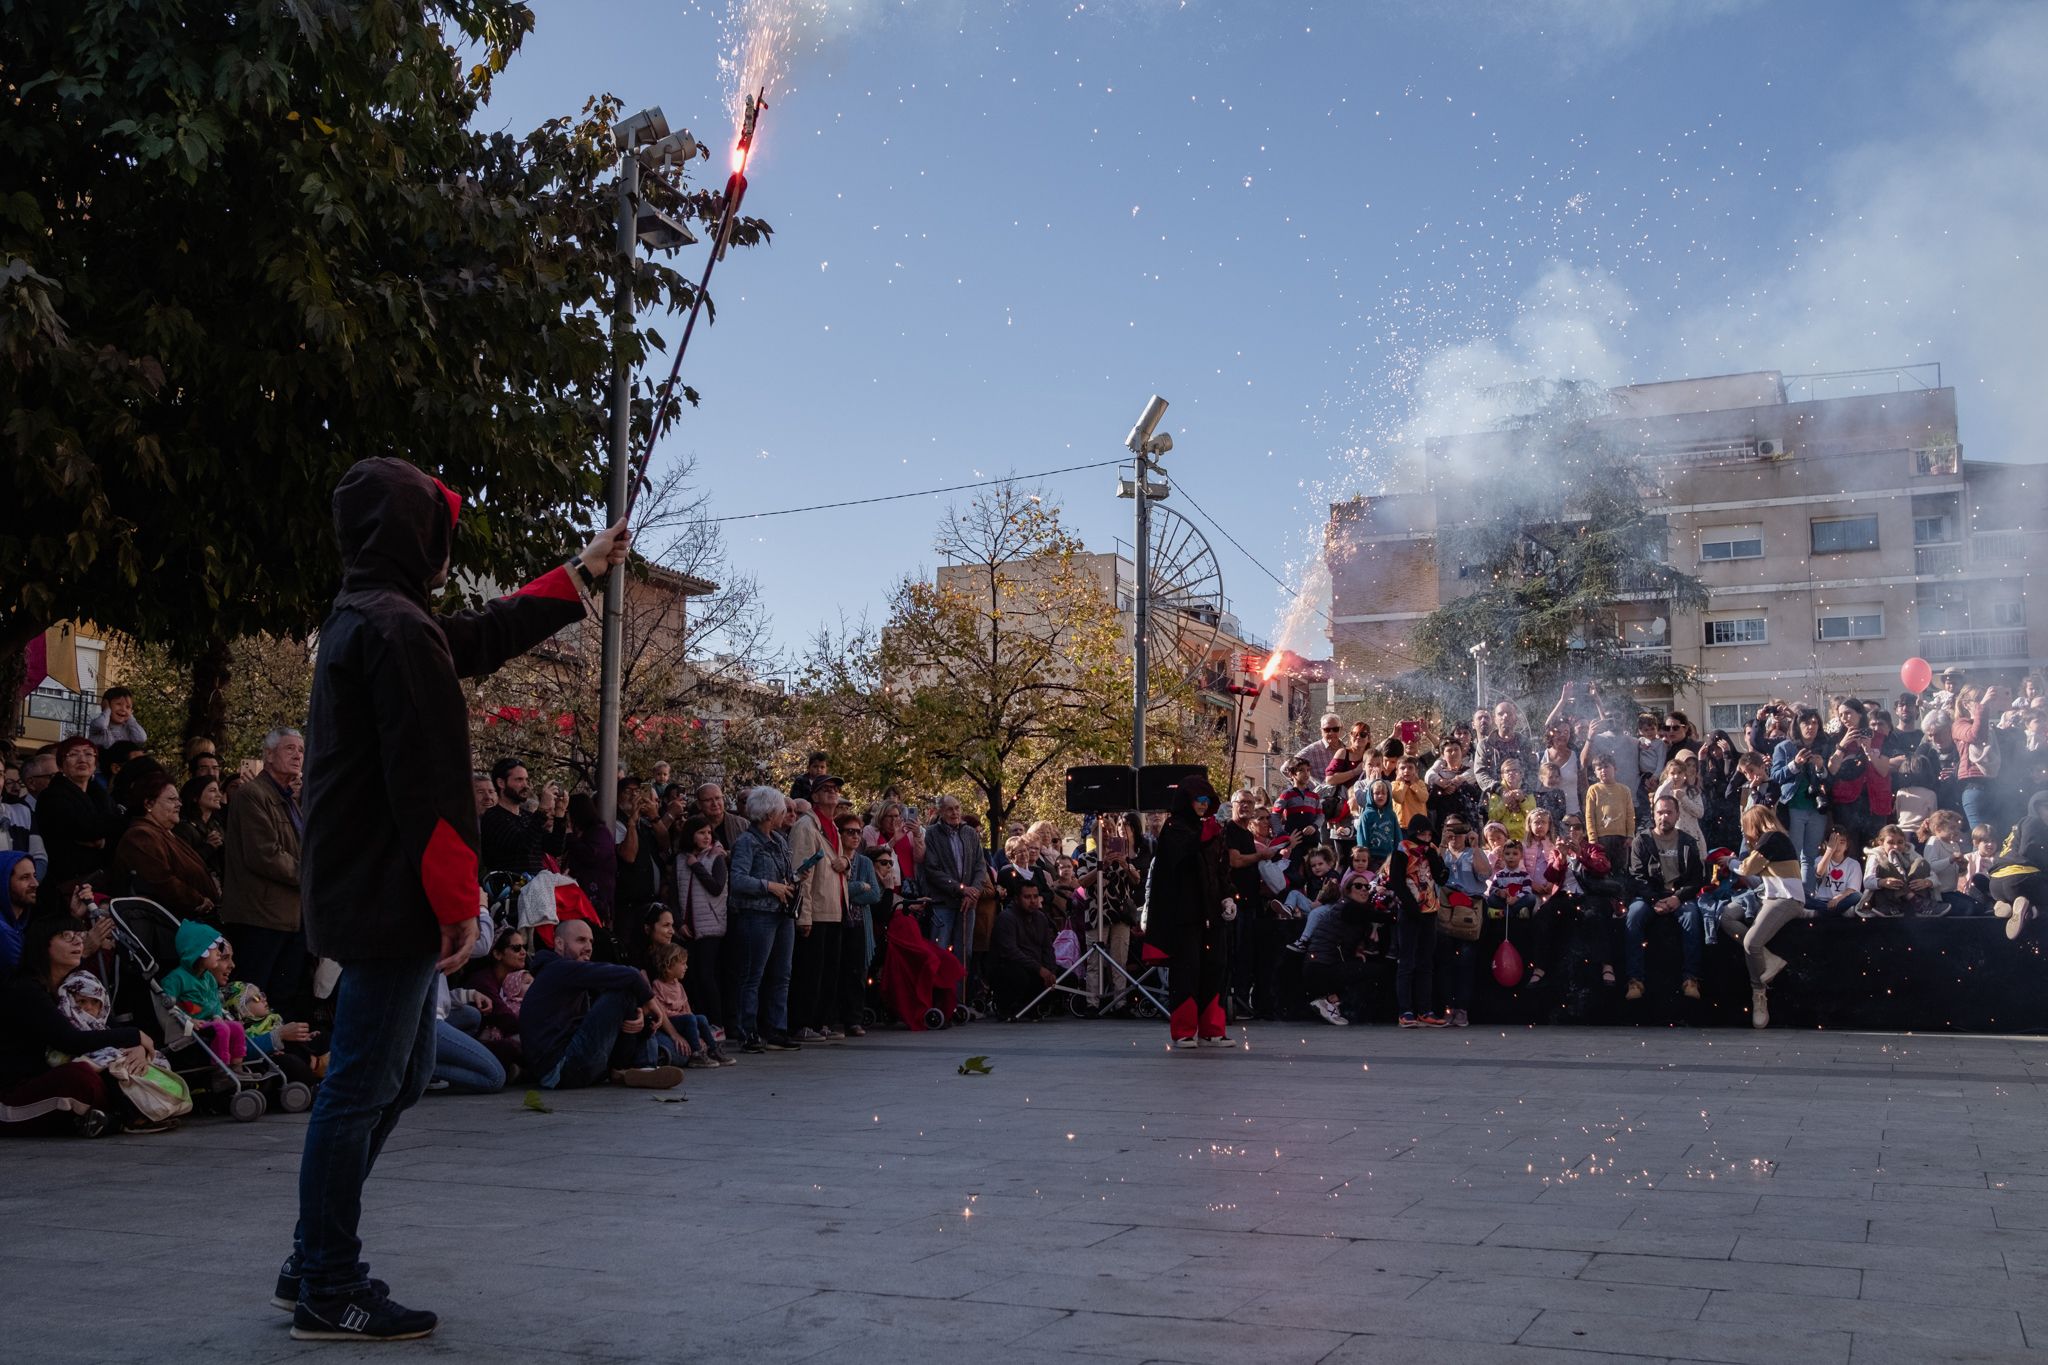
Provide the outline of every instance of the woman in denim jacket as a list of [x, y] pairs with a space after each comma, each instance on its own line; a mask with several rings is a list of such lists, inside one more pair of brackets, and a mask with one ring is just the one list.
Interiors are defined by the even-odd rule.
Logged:
[[740, 955], [738, 1019], [744, 1052], [793, 1051], [799, 1046], [788, 1034], [787, 1006], [795, 932], [794, 907], [795, 882], [784, 832], [793, 813], [787, 797], [773, 788], [759, 785], [747, 793], [744, 810], [750, 825], [735, 841], [728, 879], [728, 932]]

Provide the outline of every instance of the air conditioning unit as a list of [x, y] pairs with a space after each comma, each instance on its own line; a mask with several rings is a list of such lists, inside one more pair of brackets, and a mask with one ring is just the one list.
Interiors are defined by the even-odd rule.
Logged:
[[1767, 438], [1756, 441], [1756, 456], [1761, 459], [1779, 459], [1785, 457], [1786, 451], [1784, 443], [1778, 440]]

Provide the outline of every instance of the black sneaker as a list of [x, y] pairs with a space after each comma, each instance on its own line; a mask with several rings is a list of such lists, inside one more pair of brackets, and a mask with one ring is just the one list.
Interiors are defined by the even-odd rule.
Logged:
[[740, 1049], [743, 1053], [760, 1054], [769, 1050], [764, 1040], [757, 1038], [750, 1038], [740, 1045]]
[[765, 1035], [762, 1040], [767, 1051], [794, 1051], [801, 1050], [801, 1045], [796, 1039], [784, 1034], [779, 1035]]
[[348, 1295], [304, 1300], [295, 1305], [292, 1339], [314, 1341], [391, 1341], [423, 1338], [433, 1333], [439, 1323], [436, 1314], [422, 1310], [409, 1310], [393, 1302], [380, 1288], [374, 1286]]
[[[271, 1303], [273, 1307], [289, 1313], [295, 1310], [300, 1294], [301, 1279], [295, 1255], [287, 1257], [279, 1269]], [[372, 1292], [381, 1296], [388, 1296], [388, 1284], [373, 1277], [369, 1282]]]

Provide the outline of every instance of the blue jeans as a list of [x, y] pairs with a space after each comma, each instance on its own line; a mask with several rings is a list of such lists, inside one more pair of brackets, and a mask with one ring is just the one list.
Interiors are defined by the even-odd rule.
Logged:
[[708, 1017], [700, 1014], [670, 1016], [671, 1023], [684, 1042], [680, 1046], [664, 1032], [658, 1034], [656, 1042], [659, 1050], [665, 1058], [680, 1063], [700, 1052], [708, 1051], [717, 1046]]
[[1833, 894], [1846, 894], [1846, 898], [1840, 906], [1830, 907], [1831, 894], [1824, 891], [1809, 891], [1805, 898], [1805, 909], [1814, 915], [1846, 914], [1860, 903], [1863, 898], [1861, 891]]
[[334, 993], [335, 1012], [326, 1078], [317, 1089], [306, 1132], [299, 1176], [300, 1216], [294, 1236], [294, 1253], [305, 1298], [337, 1296], [367, 1287], [369, 1276], [358, 1235], [363, 1187], [398, 1118], [423, 1094], [436, 1066], [437, 1036], [433, 989], [437, 961], [432, 953], [415, 958], [365, 960], [345, 966]]
[[728, 924], [729, 952], [735, 945], [739, 958], [738, 1028], [743, 1038], [750, 1040], [762, 1036], [762, 1022], [768, 1034], [780, 1037], [788, 1032], [788, 1001], [795, 932], [795, 919], [779, 912], [735, 911]]
[[[1627, 980], [1644, 982], [1646, 973], [1645, 952], [1649, 928], [1653, 919], [1660, 918], [1647, 901], [1638, 900], [1631, 903], [1626, 914], [1624, 947]], [[1670, 915], [1679, 923], [1682, 954], [1682, 976], [1696, 981], [1700, 975], [1703, 950], [1703, 914], [1697, 901], [1685, 901]]]
[[965, 966], [969, 965], [973, 947], [977, 909], [965, 909], [958, 905], [947, 906], [934, 900], [930, 908], [932, 927], [932, 941], [952, 954]]
[[1828, 817], [1823, 811], [1789, 806], [1786, 810], [1788, 832], [1797, 850], [1803, 880], [1809, 888], [1814, 887], [1814, 868], [1828, 828]]
[[437, 1049], [432, 1075], [433, 1081], [447, 1081], [450, 1093], [471, 1094], [495, 1093], [503, 1088], [506, 1078], [504, 1068], [483, 1044], [449, 1020], [443, 1019], [436, 1024]]
[[1959, 785], [1959, 798], [1966, 826], [1973, 829], [1980, 824], [1990, 824], [1996, 829], [2001, 828], [1994, 818], [1996, 802], [1990, 782], [1985, 779], [1973, 778], [1964, 780]]
[[657, 1051], [651, 1022], [637, 1034], [620, 1033], [621, 1025], [639, 1004], [622, 990], [609, 990], [595, 997], [560, 1059], [540, 1081], [543, 1089], [580, 1088], [596, 1085], [607, 1078], [612, 1070], [625, 1070], [653, 1065]]

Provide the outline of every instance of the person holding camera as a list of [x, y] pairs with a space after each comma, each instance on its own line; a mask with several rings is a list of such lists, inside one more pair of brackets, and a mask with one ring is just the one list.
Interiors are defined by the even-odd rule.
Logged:
[[1813, 886], [1815, 864], [1827, 829], [1828, 767], [1831, 746], [1823, 732], [1821, 713], [1810, 707], [1799, 708], [1794, 715], [1793, 734], [1772, 750], [1770, 777], [1778, 789], [1778, 803], [1800, 861], [1801, 875], [1809, 888]]

